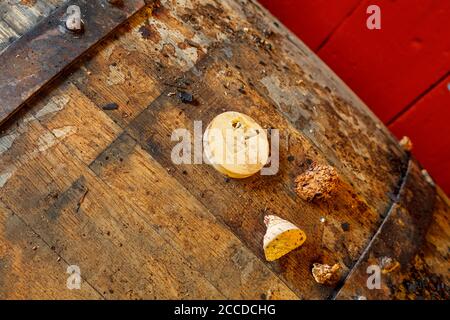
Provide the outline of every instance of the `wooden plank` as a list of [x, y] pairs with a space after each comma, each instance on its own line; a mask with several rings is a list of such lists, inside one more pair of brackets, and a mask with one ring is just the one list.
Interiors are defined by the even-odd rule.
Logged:
[[[85, 92], [100, 106], [110, 102], [118, 103], [119, 109], [112, 111], [106, 111], [117, 123], [124, 125], [137, 115], [139, 111], [148, 105], [159, 85], [150, 77], [151, 71], [147, 73], [148, 58], [144, 59], [143, 53], [154, 56], [154, 48], [139, 34], [135, 36], [141, 26], [143, 14], [139, 14], [129, 21], [129, 26], [123, 27], [128, 31], [123, 34], [120, 30], [114, 40], [104, 42], [95, 56], [82, 66], [82, 72], [75, 75], [71, 78]], [[282, 297], [287, 298], [296, 297], [259, 262], [247, 251], [238, 249], [242, 244], [232, 238], [230, 232], [225, 232], [223, 228], [214, 227], [208, 219], [202, 223], [203, 228], [189, 229], [193, 233], [198, 233], [193, 239], [204, 238], [206, 233], [207, 239], [211, 238], [212, 229], [228, 247], [223, 249], [222, 256], [209, 257], [214, 261], [205, 261], [203, 256], [196, 257], [190, 252], [195, 250], [195, 245], [204, 250], [198, 252], [206, 252], [218, 249], [209, 247], [210, 243], [194, 244], [188, 235], [183, 235], [183, 241], [175, 242], [181, 252], [189, 252], [188, 258], [198, 268], [219, 288], [229, 297], [258, 298], [269, 291], [272, 298]], [[116, 192], [123, 195], [122, 200], [128, 203], [129, 199], [133, 199], [132, 206], [144, 200], [150, 200], [147, 195], [139, 193], [149, 188], [139, 185], [142, 179], [148, 175], [145, 170], [147, 166], [152, 168], [155, 164], [142, 167], [141, 161], [150, 161], [145, 158], [130, 166], [129, 161], [120, 165], [127, 166], [125, 171], [127, 175], [142, 169], [139, 173], [142, 177], [139, 181], [131, 181], [126, 176], [122, 176], [118, 170], [114, 170], [114, 181], [109, 181], [112, 185], [119, 183], [123, 184], [128, 182], [132, 187], [125, 185], [123, 189], [115, 188]], [[116, 71], [125, 70], [128, 77], [125, 81], [115, 84], [112, 78], [111, 67]], [[155, 205], [166, 200], [147, 203], [147, 207], [152, 207], [155, 212], [160, 212], [161, 218], [165, 217], [164, 210], [158, 209]], [[142, 52], [127, 51], [123, 48], [139, 42]], [[172, 221], [172, 230], [182, 229], [186, 221]], [[247, 265], [250, 269], [241, 266], [236, 270], [237, 259], [248, 261]], [[201, 223], [184, 213], [185, 209], [181, 208], [183, 216], [193, 224]], [[95, 162], [97, 170], [108, 170], [99, 166], [105, 161], [100, 160]], [[141, 204], [139, 211], [149, 219], [145, 207]], [[230, 277], [237, 279], [236, 286], [227, 281]], [[217, 273], [219, 266], [228, 277], [224, 277]], [[166, 193], [156, 190], [160, 199], [164, 197]], [[262, 277], [255, 274], [258, 270], [265, 276], [260, 280], [254, 280]], [[252, 277], [246, 276], [243, 272], [251, 272], [256, 275]], [[195, 211], [207, 211], [206, 207], [202, 209], [195, 207]], [[184, 200], [182, 205], [189, 206], [188, 201]], [[195, 201], [193, 197], [189, 194], [189, 201]], [[128, 116], [121, 120], [124, 111]], [[186, 243], [192, 244], [187, 251]], [[128, 194], [131, 187], [134, 194]], [[175, 182], [165, 182], [171, 186]], [[60, 113], [59, 118], [67, 116]], [[169, 43], [175, 40], [165, 39]], [[166, 173], [158, 169], [161, 175]], [[179, 63], [180, 69], [185, 64]], [[126, 159], [126, 152], [121, 158]], [[135, 23], [138, 18], [140, 23]], [[130, 32], [131, 27], [135, 32]], [[159, 184], [158, 188], [164, 187]], [[160, 70], [158, 74], [163, 74]], [[154, 65], [150, 66], [155, 69]]]
[[57, 87], [52, 88], [45, 99], [41, 99], [34, 104], [32, 112], [35, 118], [56, 136], [61, 135], [66, 135], [65, 144], [73, 154], [87, 165], [93, 161], [103, 149], [105, 149], [120, 134], [121, 130], [99, 107], [94, 104], [85, 96], [69, 81], [64, 81]]
[[117, 194], [124, 203], [135, 211], [161, 235], [165, 240], [173, 245], [177, 251], [183, 254], [192, 266], [208, 279], [228, 299], [258, 299], [265, 297], [272, 299], [297, 299], [296, 295], [237, 239], [233, 233], [202, 205], [175, 179], [162, 167], [144, 151], [137, 144], [131, 137], [125, 134], [116, 141], [90, 166], [95, 173], [110, 186], [113, 193]]
[[450, 160], [450, 140], [446, 137], [450, 137], [450, 128], [448, 125], [448, 120], [450, 116], [450, 109], [448, 106], [450, 76], [447, 76], [432, 90], [407, 111], [398, 118], [389, 127], [392, 131], [400, 140], [403, 136], [407, 136], [413, 141], [413, 148], [412, 152], [430, 173], [438, 184], [450, 195]]
[[[250, 87], [246, 88], [246, 95], [239, 92], [239, 70], [230, 66], [223, 70], [226, 58], [220, 46], [215, 52], [197, 64], [197, 70], [202, 70], [201, 74], [187, 73], [181, 79], [193, 85], [188, 88], [198, 102], [197, 106], [183, 104], [175, 97], [169, 97], [165, 92], [132, 122], [127, 130], [134, 138], [208, 209], [233, 230], [250, 249], [262, 259], [264, 259], [261, 245], [264, 232], [263, 218], [264, 214], [271, 213], [279, 214], [303, 228], [310, 239], [303, 248], [269, 265], [288, 283], [293, 290], [303, 298], [314, 297], [326, 297], [330, 292], [331, 288], [322, 288], [316, 284], [310, 274], [310, 266], [318, 260], [337, 261], [350, 268], [364, 245], [367, 238], [376, 228], [380, 217], [349, 186], [340, 193], [330, 203], [308, 204], [295, 195], [293, 182], [296, 175], [306, 170], [311, 161], [326, 162], [322, 155], [285, 120]], [[280, 172], [275, 176], [255, 176], [242, 181], [227, 180], [208, 165], [173, 165], [171, 158], [171, 150], [174, 145], [170, 140], [171, 132], [178, 128], [185, 128], [193, 132], [193, 121], [203, 121], [205, 127], [213, 117], [225, 110], [239, 111], [250, 115], [265, 127], [279, 128], [283, 135], [281, 147]], [[353, 233], [345, 233], [340, 230], [343, 222], [349, 222], [352, 226]], [[229, 90], [222, 85], [227, 82], [236, 90]], [[322, 216], [329, 220], [325, 225], [321, 225], [320, 220]], [[294, 155], [296, 161], [288, 162], [288, 154]], [[288, 150], [284, 143], [286, 136], [289, 136]], [[336, 232], [341, 235], [335, 237]]]
[[67, 280], [69, 276], [66, 272], [69, 265], [55, 252], [29, 227], [16, 215], [8, 209], [0, 201], [0, 224], [2, 227], [0, 233], [0, 299], [27, 299], [38, 297], [45, 299], [101, 299], [101, 297], [87, 282], [82, 281], [80, 290], [67, 290]]
[[[101, 154], [92, 166], [97, 174], [113, 187], [109, 192], [110, 196], [121, 198], [113, 201], [121, 201], [139, 215], [141, 220], [157, 231], [163, 239], [154, 242], [165, 241], [175, 247], [189, 262], [197, 270], [203, 275], [228, 298], [258, 298], [270, 291], [272, 298], [293, 298], [297, 297], [248, 250], [242, 249], [242, 243], [236, 239], [232, 233], [217, 224], [215, 219], [206, 219], [205, 214], [206, 208], [202, 207], [181, 185], [173, 190], [176, 181], [168, 175], [166, 171], [140, 149], [130, 155], [127, 153], [134, 149], [135, 141], [122, 136]], [[65, 139], [63, 143], [76, 157], [84, 162], [93, 161], [100, 151], [107, 147], [119, 131], [118, 127], [101, 111], [70, 83], [65, 82], [52, 90], [50, 98], [36, 104], [34, 115], [50, 132], [65, 132], [64, 128], [72, 128], [72, 134]], [[214, 252], [211, 256], [204, 255], [205, 252]], [[161, 206], [161, 203], [169, 203], [168, 207]], [[223, 240], [224, 248], [218, 245]], [[154, 185], [154, 176], [158, 182]], [[230, 283], [230, 278], [237, 280]], [[94, 192], [100, 193], [96, 188]]]
[[[56, 135], [42, 127], [34, 117], [28, 115], [19, 127], [13, 126], [3, 144], [10, 147], [4, 149], [0, 161], [2, 187], [0, 191], [0, 198], [38, 234], [47, 243], [68, 263], [78, 265], [81, 269], [82, 276], [106, 298], [223, 298], [223, 295], [186, 262], [184, 258], [178, 253], [128, 207], [126, 206], [79, 161], [61, 142], [66, 139], [67, 144], [82, 147], [76, 139], [68, 139], [70, 134]], [[71, 115], [69, 109], [63, 109], [67, 116]], [[99, 121], [99, 130], [105, 124]], [[79, 109], [83, 109], [83, 104], [78, 104]], [[91, 121], [90, 125], [95, 126], [95, 122]], [[23, 198], [27, 201], [17, 201]]]
[[[132, 0], [126, 2], [120, 7], [112, 6], [105, 11], [102, 3], [93, 1], [89, 2], [85, 0], [74, 0], [70, 4], [79, 6], [82, 11], [82, 19], [86, 26], [81, 35], [63, 31], [61, 27], [61, 21], [66, 13], [67, 7], [61, 7], [54, 11], [52, 15], [43, 20], [0, 55], [0, 64], [5, 65], [0, 76], [0, 124], [4, 122], [28, 102], [31, 98], [72, 65], [93, 46], [99, 42], [147, 4], [142, 0]], [[150, 5], [154, 5], [153, 1]]]
[[0, 53], [9, 45], [16, 39], [20, 36], [8, 25], [8, 24], [3, 21], [0, 20]]
[[[10, 0], [0, 3], [0, 21], [1, 21], [7, 24], [9, 29], [20, 36], [24, 34], [31, 29], [41, 20], [49, 15], [54, 10], [56, 5], [61, 5], [67, 0], [54, 0], [50, 1], [46, 0], [36, 0], [28, 1], [30, 0], [12, 1]], [[4, 39], [0, 39], [0, 46], [9, 42]]]
[[346, 81], [383, 121], [387, 122], [401, 111], [419, 95], [444, 76], [450, 69], [448, 54], [450, 50], [450, 42], [446, 31], [450, 13], [450, 2], [429, 0], [395, 1], [382, 0], [376, 3], [381, 9], [381, 30], [369, 30], [366, 26], [366, 20], [369, 15], [365, 11], [373, 2], [365, 0], [318, 53], [321, 58]]
[[[151, 10], [147, 9], [142, 11], [132, 18], [121, 28], [116, 32], [114, 38], [104, 42], [92, 58], [83, 65], [84, 76], [80, 76], [76, 82], [77, 87], [99, 106], [114, 102], [120, 107], [116, 110], [107, 113], [115, 122], [124, 127], [155, 99], [160, 95], [164, 87], [171, 84], [178, 75], [192, 67], [212, 40], [204, 36], [202, 32], [195, 33], [190, 27], [184, 25], [172, 15], [166, 14], [153, 17]], [[186, 46], [186, 41], [198, 42], [198, 47]], [[174, 54], [161, 54], [162, 50], [170, 51], [172, 47]], [[155, 42], [155, 38], [160, 40]]]
[[[156, 79], [148, 75], [144, 69], [137, 67], [133, 61], [134, 57], [125, 50], [114, 40], [101, 45], [99, 50], [92, 59], [83, 64], [77, 75], [73, 77], [74, 84], [100, 108], [112, 103], [117, 104], [117, 109], [105, 111], [111, 119], [120, 126], [124, 127], [160, 94], [160, 85]], [[148, 59], [141, 56], [140, 59]]]

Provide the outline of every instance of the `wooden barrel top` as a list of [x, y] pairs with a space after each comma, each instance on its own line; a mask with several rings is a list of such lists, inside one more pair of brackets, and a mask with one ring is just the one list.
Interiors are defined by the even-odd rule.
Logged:
[[[449, 201], [411, 156], [401, 148], [393, 136], [344, 83], [304, 45], [254, 1], [168, 0], [150, 3], [33, 99], [1, 128], [0, 145], [0, 298], [177, 299], [358, 299], [362, 297], [387, 299], [448, 298]], [[270, 176], [256, 175], [243, 180], [227, 179], [207, 164], [177, 165], [171, 161], [172, 132], [179, 127], [194, 131], [194, 121], [202, 121], [205, 127], [217, 114], [228, 110], [242, 112], [251, 116], [265, 128], [280, 129], [280, 165], [278, 174]], [[64, 1], [7, 1], [0, 4], [0, 50], [8, 51], [8, 45]], [[294, 223], [306, 232], [307, 240], [302, 247], [274, 262], [265, 261], [262, 245], [265, 228], [263, 219], [266, 214], [275, 214]], [[307, 202], [295, 193], [295, 177], [310, 169], [313, 164], [329, 165], [337, 170], [343, 185], [331, 199]], [[400, 264], [398, 270], [383, 274], [381, 290], [368, 290], [366, 267], [389, 257]], [[317, 284], [311, 274], [313, 263], [341, 264], [343, 271], [340, 281], [332, 286]], [[82, 281], [81, 290], [67, 290], [67, 267], [79, 266]], [[196, 103], [187, 103], [179, 98], [179, 91], [191, 93]], [[12, 18], [20, 13], [28, 23]]]

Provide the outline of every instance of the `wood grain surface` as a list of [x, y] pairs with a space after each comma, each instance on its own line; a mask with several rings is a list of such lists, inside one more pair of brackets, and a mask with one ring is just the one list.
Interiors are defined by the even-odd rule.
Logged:
[[[249, 1], [186, 0], [182, 1], [161, 1], [160, 6], [145, 9], [135, 16], [112, 37], [106, 40], [4, 126], [0, 139], [0, 298], [181, 299], [322, 299], [335, 297], [395, 203], [408, 169], [409, 158], [389, 132], [354, 94], [305, 46], [256, 3]], [[185, 128], [193, 132], [194, 121], [202, 121], [205, 127], [214, 116], [228, 110], [239, 111], [251, 116], [265, 128], [280, 129], [280, 172], [271, 176], [256, 175], [244, 180], [226, 179], [208, 164], [174, 165], [170, 156], [175, 143], [170, 136], [174, 129]], [[275, 214], [291, 221], [307, 233], [307, 241], [301, 248], [274, 262], [265, 261], [262, 247], [264, 214]], [[315, 163], [336, 167], [342, 186], [330, 200], [307, 202], [296, 195], [294, 179]], [[342, 264], [342, 281], [334, 286], [324, 286], [315, 282], [311, 274], [312, 263]], [[80, 266], [82, 281], [81, 290], [66, 289], [67, 269], [70, 265]], [[428, 261], [448, 289], [447, 271], [437, 267], [449, 257], [441, 250], [443, 256], [433, 255]], [[183, 103], [176, 94], [181, 90], [191, 93], [196, 103]], [[449, 206], [441, 203], [435, 221], [448, 216]], [[429, 243], [442, 246], [448, 235], [441, 238], [429, 235]], [[116, 103], [118, 108], [104, 110], [104, 105]]]
[[50, 13], [68, 0], [5, 0], [0, 2], [0, 52], [1, 52], [14, 41], [31, 29], [40, 21], [47, 16], [51, 14]]

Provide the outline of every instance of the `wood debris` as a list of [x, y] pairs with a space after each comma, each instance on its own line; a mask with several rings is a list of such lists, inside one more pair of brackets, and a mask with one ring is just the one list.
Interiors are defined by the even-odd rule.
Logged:
[[409, 137], [405, 136], [403, 136], [399, 143], [403, 150], [407, 152], [411, 152], [412, 148], [413, 148], [413, 144]]
[[333, 167], [327, 165], [323, 165], [313, 164], [312, 168], [299, 175], [295, 180], [296, 186], [296, 193], [304, 200], [308, 201], [312, 201], [315, 199], [330, 198], [339, 185], [339, 177], [336, 171]]
[[290, 222], [274, 215], [269, 215], [265, 217], [264, 222], [267, 226], [267, 230], [264, 239], [264, 249], [266, 260], [273, 261], [278, 259], [295, 249], [301, 246], [306, 241], [306, 234], [296, 226]]
[[316, 282], [320, 284], [329, 285], [334, 285], [340, 278], [340, 272], [341, 268], [339, 264], [335, 264], [332, 266], [330, 266], [326, 264], [314, 263], [313, 266], [312, 270], [312, 274]]

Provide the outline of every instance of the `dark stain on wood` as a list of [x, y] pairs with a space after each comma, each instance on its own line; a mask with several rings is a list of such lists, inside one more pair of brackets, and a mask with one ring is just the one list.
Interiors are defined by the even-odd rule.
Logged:
[[[84, 177], [80, 177], [77, 181], [75, 181], [69, 189], [60, 195], [57, 199], [52, 205], [48, 211], [47, 209], [46, 215], [49, 219], [53, 220], [57, 220], [61, 214], [66, 214], [79, 213], [83, 201], [88, 191]], [[74, 199], [79, 199], [79, 200], [74, 202]]]
[[161, 41], [161, 37], [159, 33], [155, 27], [147, 23], [146, 23], [138, 29], [144, 39], [150, 40], [156, 44], [160, 42]]

